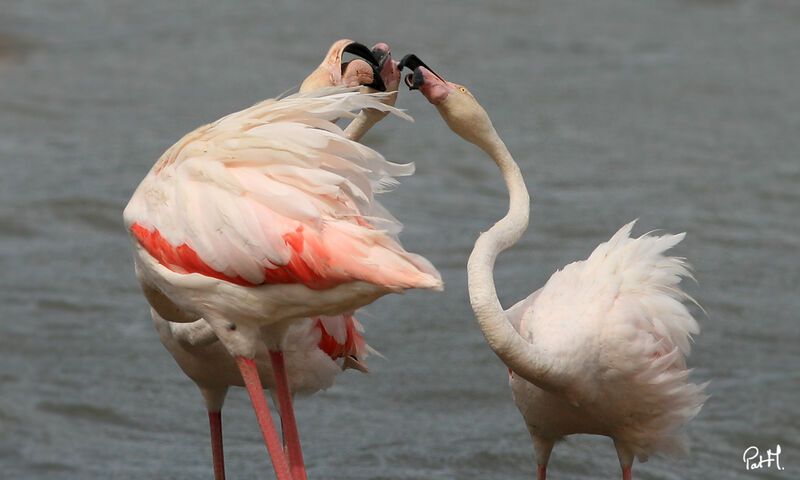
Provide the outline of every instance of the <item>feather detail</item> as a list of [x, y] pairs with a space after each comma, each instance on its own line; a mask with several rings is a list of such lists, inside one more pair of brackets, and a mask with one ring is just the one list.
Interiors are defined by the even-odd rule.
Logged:
[[394, 237], [403, 227], [373, 197], [397, 184], [395, 176], [413, 174], [413, 164], [394, 164], [372, 149], [344, 137], [334, 120], [365, 108], [373, 108], [410, 119], [404, 112], [380, 102], [384, 94], [362, 94], [356, 89], [329, 88], [263, 102], [192, 131], [165, 152], [135, 192], [124, 213], [126, 225], [137, 241], [161, 264], [179, 273], [198, 273], [244, 285], [279, 283], [302, 283], [316, 290], [347, 282], [363, 280], [393, 288], [441, 288], [441, 277], [427, 261], [405, 251]]
[[368, 352], [367, 345], [359, 331], [360, 326], [352, 315], [342, 315], [333, 317], [318, 317], [316, 320], [316, 327], [320, 330], [321, 334], [318, 344], [319, 349], [326, 353], [333, 360], [348, 357], [352, 357], [360, 363], [362, 363]]
[[657, 236], [649, 233], [635, 239], [630, 236], [634, 221], [622, 227], [606, 242], [599, 245], [586, 260], [572, 263], [555, 273], [541, 290], [510, 310], [511, 317], [520, 317], [520, 333], [554, 359], [561, 378], [569, 378], [568, 384], [575, 387], [562, 395], [587, 410], [592, 426], [620, 441], [643, 461], [654, 451], [677, 453], [682, 452], [683, 438], [678, 429], [697, 414], [707, 397], [703, 392], [705, 385], [689, 384], [685, 358], [691, 351], [691, 335], [699, 333], [699, 326], [683, 302], [689, 298], [679, 286], [682, 278], [692, 276], [684, 259], [664, 255], [666, 251], [680, 242], [685, 234]]

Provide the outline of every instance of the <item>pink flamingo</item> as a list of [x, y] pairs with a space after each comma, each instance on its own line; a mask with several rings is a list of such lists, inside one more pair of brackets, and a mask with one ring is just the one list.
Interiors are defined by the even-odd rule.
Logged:
[[707, 397], [703, 393], [705, 386], [689, 383], [685, 357], [690, 351], [690, 334], [699, 333], [698, 325], [682, 302], [689, 297], [678, 286], [682, 277], [691, 276], [683, 259], [665, 256], [664, 252], [682, 240], [683, 235], [629, 237], [633, 222], [622, 227], [609, 241], [599, 245], [586, 260], [572, 263], [554, 274], [543, 287], [504, 312], [498, 299], [493, 278], [494, 263], [498, 254], [516, 242], [528, 226], [530, 199], [519, 168], [493, 126], [489, 116], [466, 87], [446, 81], [411, 54], [399, 62], [415, 71], [406, 77], [407, 86], [420, 90], [454, 132], [484, 150], [498, 165], [509, 189], [510, 201], [508, 214], [478, 238], [468, 263], [468, 284], [472, 308], [490, 347], [509, 368], [512, 394], [532, 436], [538, 467], [538, 480], [544, 480], [550, 453], [555, 442], [570, 434], [585, 433], [609, 436], [614, 441], [625, 480], [630, 480], [634, 455], [644, 462], [653, 452], [677, 453], [684, 447], [679, 428], [698, 413]]
[[[219, 342], [211, 326], [202, 318], [190, 323], [167, 322], [151, 308], [152, 317], [161, 340], [181, 368], [199, 387], [205, 400], [210, 427], [213, 463], [216, 480], [225, 480], [222, 431], [221, 411], [229, 386], [244, 386], [243, 380], [234, 360]], [[284, 340], [286, 370], [291, 393], [310, 394], [329, 387], [338, 373], [347, 368], [355, 368], [366, 373], [367, 369], [363, 362], [368, 347], [359, 333], [362, 326], [350, 315], [301, 320], [291, 326]], [[386, 87], [388, 95], [381, 96], [380, 102], [393, 106], [396, 99], [400, 76], [396, 61], [392, 60], [388, 44], [377, 44], [369, 54], [363, 46], [349, 40], [339, 40], [331, 47], [321, 65], [332, 65], [331, 58], [341, 60], [344, 51], [367, 56], [374, 55], [376, 66], [356, 58], [333, 71], [342, 71], [341, 76], [331, 74], [326, 81], [318, 74], [320, 67], [308, 77], [319, 79], [315, 82], [304, 81], [305, 89], [336, 86], [335, 81], [344, 86], [358, 86], [362, 81], [366, 92], [377, 92], [376, 88]], [[390, 112], [365, 108], [350, 124], [344, 132], [349, 139], [358, 140], [379, 120]], [[265, 388], [275, 392], [276, 384], [267, 350], [261, 344], [256, 356], [259, 379]]]
[[[394, 185], [394, 176], [411, 174], [414, 166], [389, 163], [377, 152], [349, 139], [332, 121], [367, 108], [406, 116], [374, 96], [347, 89], [324, 88], [259, 103], [190, 132], [164, 153], [137, 188], [124, 211], [125, 224], [132, 237], [137, 277], [151, 306], [165, 321], [183, 323], [204, 319], [236, 363], [249, 394], [278, 480], [300, 480], [306, 477], [286, 373], [283, 342], [291, 325], [307, 317], [344, 315], [388, 293], [399, 293], [408, 288], [442, 289], [441, 276], [425, 258], [405, 251], [395, 237], [400, 226], [372, 195]], [[284, 455], [263, 393], [255, 358], [262, 345], [269, 351], [287, 447]]]

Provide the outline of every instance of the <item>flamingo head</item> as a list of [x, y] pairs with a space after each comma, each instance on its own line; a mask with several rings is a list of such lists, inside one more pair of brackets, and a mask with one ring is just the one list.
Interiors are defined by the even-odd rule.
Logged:
[[[364, 85], [383, 92], [386, 88], [380, 74], [379, 63], [375, 56], [369, 48], [360, 43], [347, 39], [342, 39], [334, 43], [319, 66], [302, 82], [299, 92], [304, 92], [326, 87], [339, 86], [351, 86]], [[350, 61], [343, 62], [344, 53], [349, 53], [358, 57]]]
[[436, 73], [414, 54], [409, 54], [402, 59], [399, 66], [401, 70], [407, 66], [414, 72], [407, 75], [404, 80], [409, 89], [420, 91], [430, 103], [434, 105], [450, 128], [464, 139], [484, 148], [484, 143], [487, 138], [493, 137], [496, 133], [488, 115], [469, 90], [462, 85], [447, 81], [443, 77]]

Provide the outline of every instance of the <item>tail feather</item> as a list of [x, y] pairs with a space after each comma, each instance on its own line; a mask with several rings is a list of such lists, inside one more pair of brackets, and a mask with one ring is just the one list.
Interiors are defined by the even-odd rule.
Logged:
[[687, 369], [685, 358], [691, 351], [691, 335], [699, 333], [699, 325], [683, 302], [689, 298], [679, 285], [683, 278], [691, 278], [690, 267], [684, 258], [669, 256], [665, 253], [684, 239], [685, 234], [661, 235], [646, 234], [634, 239], [630, 235], [632, 221], [619, 230], [606, 245], [602, 245], [588, 258], [587, 263], [596, 262], [594, 268], [620, 280], [614, 309], [616, 321], [622, 324], [634, 323], [638, 331], [629, 351], [633, 360], [630, 371], [635, 372], [632, 379], [637, 385], [637, 401], [645, 406], [637, 430], [628, 432], [631, 449], [643, 460], [654, 450], [669, 454], [679, 454], [684, 451], [685, 440], [679, 428], [696, 415], [707, 397], [703, 393], [706, 384], [699, 385], [688, 382], [691, 370]]
[[620, 282], [617, 297], [617, 303], [628, 303], [627, 307], [642, 314], [629, 316], [646, 323], [643, 327], [661, 341], [667, 350], [677, 346], [683, 355], [689, 355], [691, 335], [699, 333], [699, 326], [682, 301], [691, 299], [679, 286], [683, 277], [691, 277], [690, 267], [684, 259], [664, 254], [684, 239], [686, 233], [657, 236], [646, 234], [636, 238], [629, 236], [635, 221], [625, 225], [606, 242], [597, 247], [587, 260], [584, 275], [596, 278], [617, 278]]

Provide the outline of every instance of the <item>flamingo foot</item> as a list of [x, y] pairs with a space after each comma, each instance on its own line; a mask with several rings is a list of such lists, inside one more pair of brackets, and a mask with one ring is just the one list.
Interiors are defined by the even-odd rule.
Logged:
[[221, 415], [221, 411], [209, 411], [208, 414], [212, 447], [212, 453], [214, 473], [214, 480], [225, 480], [224, 458], [223, 451], [222, 432]]
[[546, 469], [547, 469], [546, 465], [538, 464], [537, 473], [537, 480], [546, 480]]
[[279, 351], [270, 351], [270, 358], [276, 383], [276, 387], [280, 410], [284, 441], [288, 457], [293, 480], [307, 480], [307, 476], [302, 453], [293, 407], [291, 394], [288, 384], [288, 377], [286, 372], [283, 352]]
[[281, 443], [273, 422], [254, 360], [242, 357], [236, 357], [236, 361], [247, 389], [260, 427], [278, 480], [293, 480], [286, 457], [281, 447]]
[[622, 474], [623, 480], [632, 480], [632, 470], [631, 466], [627, 466], [629, 467], [623, 467], [622, 470]]

